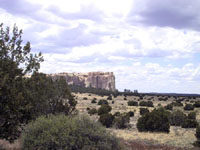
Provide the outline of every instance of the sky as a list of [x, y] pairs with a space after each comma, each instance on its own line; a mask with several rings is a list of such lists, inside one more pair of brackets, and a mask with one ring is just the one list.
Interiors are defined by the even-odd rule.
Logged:
[[6, 26], [12, 27], [15, 23], [19, 29], [23, 29], [23, 36], [22, 38], [24, 42], [30, 41], [33, 53], [43, 52], [44, 61], [41, 65], [40, 72], [48, 73], [71, 72], [90, 72], [95, 71], [114, 72], [116, 79], [116, 88], [121, 91], [128, 89], [132, 90], [136, 89], [140, 92], [188, 93], [195, 93], [200, 94], [200, 1], [198, 0], [101, 0], [19, 0], [0, 0], [0, 21]]

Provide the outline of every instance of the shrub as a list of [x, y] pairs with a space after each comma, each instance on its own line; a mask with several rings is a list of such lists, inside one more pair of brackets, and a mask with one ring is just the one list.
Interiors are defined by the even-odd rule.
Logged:
[[195, 142], [195, 146], [196, 146], [200, 147], [200, 127], [199, 124], [196, 128], [196, 132], [195, 137], [196, 135], [197, 141]]
[[93, 108], [89, 110], [88, 113], [88, 114], [92, 115], [97, 114], [97, 110], [94, 108]]
[[109, 103], [107, 102], [109, 101], [105, 100], [101, 99], [103, 100], [99, 100], [98, 105], [107, 104]]
[[105, 104], [101, 105], [101, 106], [98, 110], [98, 115], [100, 115], [108, 113], [112, 110], [112, 107], [106, 104]]
[[181, 126], [183, 124], [187, 117], [186, 116], [182, 111], [178, 110], [173, 112], [172, 112], [170, 116], [169, 115], [170, 124], [174, 126]]
[[200, 106], [200, 101], [196, 101], [193, 106], [199, 108]]
[[153, 107], [154, 107], [153, 104], [153, 102], [151, 101], [140, 101], [139, 106]]
[[189, 111], [194, 110], [194, 106], [191, 104], [186, 104], [184, 108], [184, 110]]
[[116, 116], [120, 116], [120, 112], [115, 112], [114, 117]]
[[125, 98], [124, 96], [124, 100], [127, 100], [126, 96]]
[[111, 127], [114, 119], [114, 116], [112, 114], [108, 113], [100, 115], [99, 122], [104, 126], [108, 128]]
[[58, 149], [67, 150], [90, 150], [94, 149], [103, 150], [116, 150], [114, 149], [120, 150], [121, 148], [120, 144], [118, 139], [105, 130], [100, 124], [95, 122], [84, 116], [68, 117], [63, 115], [59, 115], [55, 116], [51, 115], [47, 117], [43, 116], [38, 118], [34, 121], [28, 124], [25, 129], [22, 135], [22, 149], [26, 150], [28, 149], [32, 150], [35, 149], [40, 150], [38, 149], [47, 150], [54, 149], [54, 150]]
[[110, 94], [107, 99], [108, 100], [112, 100], [112, 96]]
[[175, 106], [179, 107], [183, 106], [183, 103], [182, 103], [178, 101], [171, 103], [174, 107]]
[[83, 100], [88, 100], [88, 98], [86, 97], [84, 97]]
[[125, 114], [121, 114], [121, 115], [115, 117], [113, 121], [113, 127], [120, 129], [124, 129], [128, 127], [130, 121], [130, 117], [129, 114], [123, 113]]
[[133, 111], [129, 111], [128, 114], [130, 117], [134, 117], [134, 112]]
[[146, 113], [149, 113], [149, 110], [146, 108], [140, 108], [140, 115], [142, 115]]
[[128, 106], [138, 106], [138, 102], [136, 101], [129, 101], [127, 102]]
[[140, 132], [150, 131], [151, 132], [165, 132], [169, 133], [170, 126], [168, 117], [168, 113], [162, 108], [158, 108], [160, 109], [154, 109], [152, 112], [146, 113], [139, 118], [137, 123], [137, 127]]
[[95, 98], [90, 102], [93, 103], [97, 103]]
[[167, 110], [173, 110], [173, 105], [171, 104], [167, 104], [164, 108]]
[[112, 101], [112, 104], [114, 104], [114, 101]]
[[196, 120], [196, 112], [190, 112], [188, 115], [188, 119]]
[[190, 119], [186, 119], [181, 126], [183, 128], [196, 128], [198, 124], [196, 120]]

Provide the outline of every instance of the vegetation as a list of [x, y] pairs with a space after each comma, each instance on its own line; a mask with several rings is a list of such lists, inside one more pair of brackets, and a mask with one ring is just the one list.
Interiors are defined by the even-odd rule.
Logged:
[[12, 142], [18, 137], [20, 133], [18, 129], [19, 129], [20, 124], [28, 121], [29, 117], [25, 116], [29, 113], [29, 103], [25, 96], [29, 93], [26, 88], [26, 83], [25, 85], [26, 79], [23, 77], [28, 73], [37, 72], [40, 67], [40, 62], [42, 62], [43, 58], [41, 53], [35, 55], [29, 52], [31, 49], [30, 42], [28, 42], [22, 47], [22, 30], [18, 30], [17, 26], [14, 26], [11, 33], [8, 26], [5, 30], [2, 23], [0, 25], [0, 84], [0, 98], [1, 102], [0, 105], [0, 138], [8, 140]]
[[162, 108], [158, 109], [154, 109], [152, 112], [146, 113], [139, 118], [137, 123], [137, 127], [140, 132], [148, 132], [146, 131], [155, 132], [165, 132], [169, 133], [170, 125], [168, 117], [168, 113]]
[[98, 111], [94, 108], [93, 108], [89, 110], [88, 113], [88, 114], [93, 115], [98, 113]]
[[154, 107], [153, 104], [153, 102], [151, 101], [140, 101], [139, 106], [153, 107]]
[[114, 117], [112, 114], [108, 113], [103, 113], [105, 114], [101, 114], [99, 118], [99, 122], [104, 126], [107, 128], [111, 127], [113, 123]]
[[191, 104], [186, 104], [184, 108], [184, 110], [189, 111], [194, 110], [194, 106]]
[[196, 128], [196, 132], [195, 137], [196, 135], [197, 141], [195, 143], [196, 146], [200, 147], [200, 128], [199, 124]]
[[130, 118], [129, 113], [123, 113], [125, 114], [121, 114], [116, 116], [115, 117], [113, 121], [113, 127], [120, 129], [124, 129], [128, 127], [129, 126]]
[[173, 105], [171, 104], [167, 104], [164, 108], [167, 110], [173, 110]]
[[98, 105], [107, 104], [109, 103], [107, 102], [109, 101], [105, 100], [101, 99], [103, 100], [99, 100]]
[[177, 110], [173, 112], [172, 112], [169, 118], [170, 122], [171, 125], [176, 126], [181, 126], [187, 118], [187, 117], [182, 111], [178, 110]]
[[138, 102], [136, 101], [129, 101], [127, 102], [128, 106], [138, 106]]
[[101, 105], [101, 106], [98, 110], [98, 115], [106, 114], [110, 112], [112, 109], [112, 107], [106, 104], [105, 104]]
[[84, 116], [68, 117], [64, 115], [51, 115], [47, 117], [42, 116], [38, 118], [34, 121], [29, 124], [28, 125], [23, 133], [22, 138], [22, 146], [24, 150], [28, 149], [32, 150], [33, 149], [37, 149], [37, 150], [41, 149], [46, 150], [52, 149], [56, 150], [60, 149], [65, 150], [87, 150], [91, 149], [106, 150], [120, 150], [121, 148], [119, 140], [108, 132], [99, 124], [95, 122]]
[[142, 115], [146, 113], [150, 113], [149, 112], [148, 108], [140, 108], [140, 115]]

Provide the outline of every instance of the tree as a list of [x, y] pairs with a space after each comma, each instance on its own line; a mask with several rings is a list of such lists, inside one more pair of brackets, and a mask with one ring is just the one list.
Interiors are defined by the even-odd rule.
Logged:
[[30, 42], [27, 42], [23, 47], [22, 40], [22, 30], [18, 30], [17, 26], [15, 24], [11, 33], [8, 26], [5, 30], [2, 23], [0, 25], [0, 137], [8, 140], [11, 142], [19, 136], [19, 124], [24, 122], [24, 113], [29, 109], [29, 105], [26, 100], [27, 91], [24, 84], [26, 80], [24, 77], [27, 73], [37, 72], [40, 67], [40, 62], [42, 62], [43, 58], [41, 53], [35, 54], [30, 53], [31, 49]]

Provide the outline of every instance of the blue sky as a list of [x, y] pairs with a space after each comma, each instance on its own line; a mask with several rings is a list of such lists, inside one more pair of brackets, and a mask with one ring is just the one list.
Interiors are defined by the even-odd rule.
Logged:
[[107, 71], [113, 71], [116, 77], [116, 85], [118, 90], [129, 89], [133, 90], [137, 88], [139, 92], [166, 92], [189, 93], [200, 93], [200, 1], [198, 0], [135, 0], [103, 0], [99, 1], [93, 0], [75, 0], [71, 1], [65, 0], [58, 0], [54, 1], [46, 0], [0, 0], [0, 22], [7, 26], [12, 26], [16, 23], [19, 28], [24, 30], [23, 39], [31, 42], [33, 52], [42, 52], [45, 60], [41, 65], [40, 71], [46, 73], [72, 72]]

